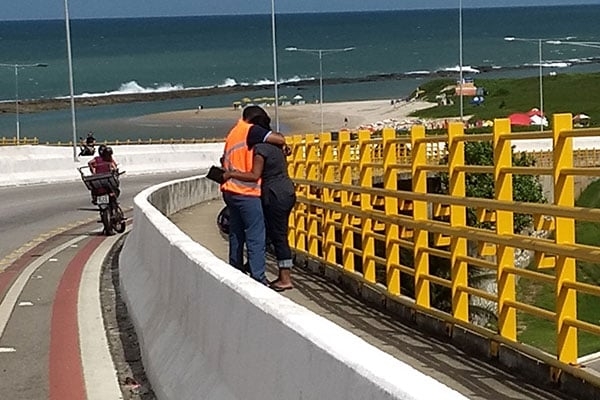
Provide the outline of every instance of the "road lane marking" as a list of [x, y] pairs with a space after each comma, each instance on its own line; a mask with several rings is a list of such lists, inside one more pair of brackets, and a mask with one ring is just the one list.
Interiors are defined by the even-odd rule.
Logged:
[[74, 222], [64, 226], [56, 228], [48, 232], [43, 233], [34, 239], [21, 246], [0, 260], [0, 272], [4, 271], [9, 266], [24, 254], [51, 237], [65, 232], [76, 227], [90, 223], [98, 219], [95, 217]]
[[100, 292], [102, 266], [106, 257], [110, 250], [121, 236], [117, 235], [110, 237], [103, 241], [89, 258], [83, 270], [79, 289], [78, 308], [79, 338], [82, 364], [87, 395], [87, 400], [110, 400], [123, 399], [118, 380], [118, 377], [109, 348], [103, 319]]
[[78, 236], [63, 244], [51, 250], [44, 255], [36, 259], [30, 264], [23, 271], [14, 282], [8, 291], [4, 299], [0, 304], [0, 339], [3, 335], [4, 331], [20, 295], [32, 274], [44, 263], [57, 254], [73, 245], [88, 237], [86, 236]]
[[84, 265], [95, 250], [106, 238], [99, 236], [90, 239], [70, 260], [65, 269], [58, 285], [52, 306], [52, 314], [50, 325], [49, 367], [48, 371], [49, 389], [49, 400], [60, 400], [64, 399], [77, 400], [86, 400], [85, 384], [79, 349], [78, 319], [77, 310], [78, 292]]

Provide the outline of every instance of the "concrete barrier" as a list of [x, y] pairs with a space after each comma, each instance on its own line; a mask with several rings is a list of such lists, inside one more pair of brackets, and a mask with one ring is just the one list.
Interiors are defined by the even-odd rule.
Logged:
[[219, 195], [217, 185], [203, 178], [191, 178], [149, 188], [135, 198], [134, 227], [127, 239], [120, 257], [122, 291], [139, 338], [145, 369], [159, 399], [193, 400], [309, 400], [466, 399], [462, 395], [379, 350], [342, 328], [302, 307], [235, 270], [179, 230], [166, 216], [194, 203], [215, 198]]
[[[46, 183], [81, 179], [76, 168], [86, 165], [91, 157], [80, 157], [76, 163], [73, 159], [73, 148], [65, 147], [34, 145], [22, 146], [0, 146], [0, 187], [13, 185]], [[114, 156], [118, 163], [120, 169], [126, 171], [128, 175], [144, 174], [162, 172], [170, 172], [206, 169], [213, 164], [218, 164], [223, 148], [223, 143], [208, 143], [204, 144], [174, 144], [152, 145], [120, 145], [114, 147]]]

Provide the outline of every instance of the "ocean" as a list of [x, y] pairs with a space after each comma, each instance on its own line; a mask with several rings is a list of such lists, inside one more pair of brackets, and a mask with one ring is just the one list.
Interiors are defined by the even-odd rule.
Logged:
[[[273, 85], [273, 62], [270, 15], [210, 16], [202, 17], [72, 20], [71, 27], [75, 95], [85, 97], [124, 93], [149, 93], [206, 88], [223, 88], [223, 93], [202, 97], [76, 108], [79, 135], [93, 129], [98, 138], [107, 140], [167, 137], [222, 137], [231, 121], [215, 121], [199, 127], [141, 126], [134, 117], [149, 113], [197, 108], [201, 104], [205, 107], [224, 107], [243, 97], [273, 96], [273, 89], [263, 89], [265, 84]], [[285, 51], [289, 47], [324, 50], [321, 60], [325, 102], [405, 97], [421, 83], [440, 72], [453, 73], [459, 64], [459, 44], [458, 9], [383, 12], [299, 14], [276, 15], [279, 94], [291, 98], [299, 93], [308, 101], [319, 100], [319, 58], [316, 52]], [[587, 6], [463, 9], [463, 63], [465, 75], [477, 77], [537, 76], [539, 60], [537, 41], [505, 41], [506, 36], [525, 38], [574, 38], [578, 41], [599, 41], [600, 6]], [[69, 96], [69, 83], [64, 20], [41, 21], [3, 21], [0, 25], [0, 63], [9, 65], [0, 69], [0, 101], [15, 102], [17, 83], [19, 99], [55, 98]], [[543, 73], [600, 72], [600, 51], [597, 47], [543, 44]], [[69, 140], [71, 136], [71, 113], [67, 110], [20, 114], [20, 137], [38, 137], [43, 141]], [[15, 114], [0, 114], [0, 136], [13, 137], [15, 130]], [[47, 64], [46, 68], [20, 67], [16, 83], [13, 64], [38, 64]], [[245, 92], [224, 92], [229, 87], [244, 88]], [[344, 52], [326, 52], [347, 47], [354, 49]]]

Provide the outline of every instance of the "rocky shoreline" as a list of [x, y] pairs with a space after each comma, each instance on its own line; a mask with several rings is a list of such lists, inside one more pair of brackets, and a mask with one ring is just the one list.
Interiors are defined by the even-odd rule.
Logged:
[[[231, 93], [240, 93], [270, 89], [273, 85], [238, 86], [178, 90], [163, 92], [118, 94], [75, 98], [75, 106], [80, 107], [89, 107], [103, 105], [120, 104], [137, 102], [158, 101], [187, 98], [203, 97]], [[352, 78], [336, 78], [324, 79], [323, 83], [327, 85], [346, 84], [408, 79], [413, 79], [417, 77], [438, 78], [456, 77], [456, 71], [448, 71], [444, 70], [424, 73], [391, 73]], [[63, 98], [19, 100], [19, 113], [32, 113], [70, 108], [70, 97]], [[280, 87], [289, 87], [314, 86], [319, 85], [319, 80], [301, 80], [301, 81], [282, 83]], [[15, 113], [15, 103], [10, 101], [0, 102], [0, 113]], [[480, 76], [493, 71], [499, 71], [494, 67], [489, 65], [472, 67], [480, 71]], [[502, 71], [532, 69], [538, 66], [517, 66], [515, 67], [503, 67]], [[600, 57], [587, 59], [585, 63], [600, 63]]]

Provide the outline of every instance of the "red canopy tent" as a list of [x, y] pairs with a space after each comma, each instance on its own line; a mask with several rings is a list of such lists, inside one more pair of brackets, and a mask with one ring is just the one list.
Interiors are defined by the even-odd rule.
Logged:
[[531, 119], [529, 114], [527, 113], [514, 113], [508, 116], [510, 121], [511, 125], [530, 126], [531, 124]]

